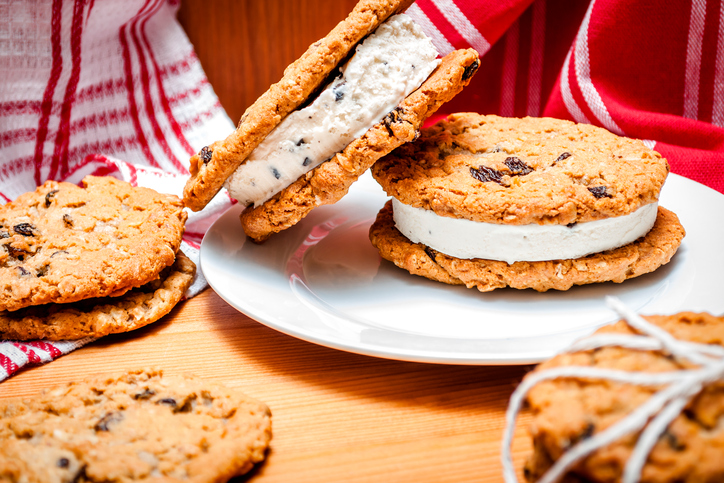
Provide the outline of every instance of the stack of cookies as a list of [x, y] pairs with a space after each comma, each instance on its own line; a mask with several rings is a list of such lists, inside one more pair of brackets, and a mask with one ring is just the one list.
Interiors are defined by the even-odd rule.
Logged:
[[139, 188], [113, 178], [88, 176], [83, 181], [83, 188], [69, 183], [50, 181], [0, 208], [0, 339], [26, 340], [31, 339], [65, 340], [100, 336], [136, 329], [157, 320], [170, 311], [183, 296], [195, 276], [195, 266], [179, 249], [187, 216], [178, 197], [159, 193], [147, 188]]
[[609, 281], [618, 282], [647, 273], [670, 261], [686, 233], [674, 213], [658, 205], [659, 194], [669, 171], [667, 160], [638, 140], [620, 137], [598, 127], [549, 118], [505, 118], [464, 113], [454, 115], [423, 131], [419, 138], [376, 162], [371, 173], [392, 198], [370, 229], [370, 238], [383, 257], [414, 274], [450, 284], [463, 284], [484, 292], [503, 287], [566, 290], [575, 285]]

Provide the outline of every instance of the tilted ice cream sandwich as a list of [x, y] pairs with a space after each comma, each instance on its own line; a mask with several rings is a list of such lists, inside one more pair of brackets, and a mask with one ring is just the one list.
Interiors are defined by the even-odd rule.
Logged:
[[371, 173], [393, 199], [383, 208], [370, 230], [370, 238], [383, 257], [414, 274], [451, 284], [464, 284], [484, 292], [503, 287], [567, 290], [574, 285], [608, 281], [620, 282], [652, 271], [670, 261], [684, 237], [684, 230], [675, 214], [658, 205], [658, 197], [669, 170], [666, 160], [637, 140], [620, 137], [597, 127], [548, 118], [517, 119], [467, 113], [454, 115], [423, 131], [421, 137], [376, 162]]
[[413, 140], [425, 120], [466, 85], [479, 66], [478, 54], [472, 49], [456, 51], [439, 60], [436, 49], [415, 23], [402, 12], [411, 4], [410, 0], [361, 0], [345, 20], [286, 69], [283, 78], [246, 110], [235, 132], [225, 139], [204, 148], [190, 160], [191, 175], [184, 192], [184, 204], [194, 210], [202, 209], [224, 185], [240, 203], [249, 207], [240, 216], [246, 234], [258, 242], [295, 224], [317, 206], [336, 202], [346, 193], [350, 185], [378, 159], [402, 144]]

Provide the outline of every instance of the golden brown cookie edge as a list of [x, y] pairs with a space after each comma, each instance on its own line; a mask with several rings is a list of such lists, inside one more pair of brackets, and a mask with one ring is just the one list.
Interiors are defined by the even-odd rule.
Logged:
[[[78, 302], [65, 304], [54, 304], [53, 312], [44, 316], [34, 315], [44, 306], [34, 306], [14, 312], [0, 312], [0, 338], [14, 340], [27, 340], [42, 339], [55, 341], [80, 339], [87, 337], [97, 337], [135, 330], [155, 322], [171, 311], [182, 299], [186, 291], [193, 281], [197, 266], [179, 250], [169, 272], [159, 287], [151, 293], [138, 292], [131, 290], [120, 296], [92, 299], [97, 303], [91, 311], [78, 309]], [[153, 307], [139, 318], [131, 312], [138, 307]]]

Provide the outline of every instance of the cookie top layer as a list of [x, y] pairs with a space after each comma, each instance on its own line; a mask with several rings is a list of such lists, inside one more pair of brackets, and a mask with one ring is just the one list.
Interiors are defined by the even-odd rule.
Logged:
[[56, 340], [73, 340], [88, 337], [99, 337], [110, 334], [131, 331], [152, 323], [167, 314], [183, 297], [186, 291], [193, 281], [196, 269], [196, 265], [179, 250], [175, 263], [162, 271], [159, 278], [140, 287], [132, 289], [118, 297], [93, 298], [65, 304], [47, 304], [27, 307], [14, 311], [0, 311], [0, 339], [23, 340], [39, 339]]
[[120, 294], [157, 278], [162, 269], [172, 264], [181, 241], [187, 216], [177, 196], [162, 194], [148, 188], [136, 188], [115, 178], [87, 176], [83, 181], [84, 188], [68, 183], [48, 181], [34, 191], [22, 195], [12, 202], [0, 207], [0, 310], [15, 310], [32, 305], [73, 302], [88, 298]]
[[46, 390], [35, 398], [0, 401], [0, 481], [22, 481], [30, 483], [51, 481], [120, 482], [166, 481], [219, 482], [244, 473], [262, 459], [271, 437], [271, 414], [266, 405], [235, 390], [191, 376], [168, 376], [157, 370], [139, 370], [126, 373], [91, 378]]
[[[536, 451], [525, 469], [533, 482], [574, 443], [603, 431], [630, 414], [660, 388], [647, 387], [604, 381], [565, 378], [539, 383], [529, 393], [528, 400], [532, 414], [531, 431]], [[720, 381], [705, 386], [666, 429], [654, 447], [643, 469], [642, 482], [680, 481], [719, 482], [724, 474], [724, 461], [721, 457], [721, 449], [724, 445], [724, 384]], [[674, 371], [693, 366], [664, 352], [627, 349], [618, 347], [606, 347], [595, 350], [559, 355], [537, 367], [535, 372], [562, 366], [586, 366], [616, 370], [654, 373]], [[724, 345], [724, 318], [704, 313], [683, 312], [668, 316], [645, 316], [647, 320], [671, 333], [677, 339], [705, 344]], [[591, 455], [573, 469], [576, 476], [592, 482], [620, 481], [623, 468], [630, 456], [637, 438], [633, 435], [623, 438]], [[597, 333], [635, 333], [623, 321], [600, 329]]]
[[640, 141], [617, 136], [601, 128], [550, 118], [506, 118], [468, 113], [452, 114], [432, 127], [423, 130], [419, 140], [403, 146], [378, 161], [372, 168], [372, 173], [388, 194], [409, 205], [433, 211], [439, 215], [490, 223], [519, 225], [530, 224], [567, 224], [591, 221], [629, 214], [642, 206], [656, 201], [669, 171], [668, 164], [660, 154], [648, 148]]
[[293, 226], [318, 206], [335, 203], [347, 193], [351, 184], [355, 181], [381, 157], [399, 146], [416, 138], [422, 125], [440, 106], [454, 97], [468, 84], [480, 65], [478, 54], [474, 49], [461, 50], [446, 55], [439, 65], [420, 87], [409, 95], [393, 110], [364, 134], [350, 143], [342, 151], [303, 176], [260, 206], [247, 208], [241, 215], [242, 227], [247, 235], [257, 241], [263, 241], [271, 235]]
[[311, 45], [301, 57], [285, 69], [282, 79], [271, 87], [245, 111], [235, 131], [225, 139], [205, 147], [190, 159], [191, 176], [185, 187], [183, 199], [186, 206], [195, 211], [202, 209], [220, 190], [224, 182], [259, 144], [281, 121], [284, 117], [304, 103], [322, 84], [359, 41], [372, 32], [391, 15], [404, 11], [415, 0], [361, 0], [345, 20], [339, 23], [327, 36]]

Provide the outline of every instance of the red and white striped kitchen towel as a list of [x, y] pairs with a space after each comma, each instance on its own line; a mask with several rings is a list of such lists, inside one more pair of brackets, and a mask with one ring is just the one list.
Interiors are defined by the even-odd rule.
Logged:
[[[642, 0], [420, 0], [407, 11], [432, 38], [442, 55], [456, 48], [474, 47], [482, 56], [481, 68], [468, 87], [438, 114], [471, 110], [508, 116], [543, 115], [600, 125], [616, 133], [645, 140], [669, 160], [672, 170], [724, 193], [724, 0], [649, 2]], [[6, 202], [50, 179], [77, 182], [87, 173], [117, 176], [138, 185], [179, 194], [186, 179], [189, 156], [207, 144], [228, 134], [233, 128], [207, 80], [189, 42], [175, 18], [177, 0], [0, 0], [0, 202]], [[31, 363], [46, 362], [83, 345], [86, 341], [62, 343], [0, 341], [0, 381]], [[211, 222], [232, 203], [223, 193], [202, 212], [190, 214], [183, 250], [196, 260], [199, 240]], [[200, 278], [187, 295], [192, 296], [206, 285]]]
[[[188, 158], [203, 146], [231, 132], [234, 126], [219, 103], [185, 34], [175, 18], [179, 3], [162, 0], [32, 0], [28, 1], [0, 0], [0, 201], [6, 202], [50, 179], [79, 183], [86, 174], [115, 176], [133, 184], [180, 195], [188, 175]], [[49, 361], [92, 340], [69, 342], [0, 342], [0, 381], [27, 365]], [[189, 213], [182, 250], [197, 263], [199, 243], [210, 223], [232, 203], [228, 196], [220, 195], [201, 213]], [[193, 296], [207, 285], [200, 272], [186, 296]]]

